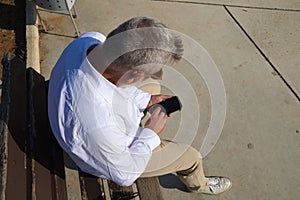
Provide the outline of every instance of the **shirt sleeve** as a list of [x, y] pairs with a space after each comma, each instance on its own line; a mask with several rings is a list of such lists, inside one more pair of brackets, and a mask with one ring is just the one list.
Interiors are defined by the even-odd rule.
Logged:
[[131, 136], [126, 135], [119, 130], [115, 127], [107, 127], [105, 128], [101, 128], [101, 133], [97, 132], [97, 134], [92, 134], [93, 136], [89, 142], [89, 148], [94, 150], [94, 160], [97, 160], [101, 162], [101, 164], [105, 163], [108, 170], [108, 178], [112, 180], [116, 183], [123, 186], [127, 186], [132, 185], [137, 178], [143, 173], [150, 159], [152, 154], [152, 150], [157, 147], [160, 143], [160, 138], [155, 132], [150, 129], [146, 128], [139, 128], [140, 133], [138, 137], [135, 137], [129, 145], [124, 142], [125, 141]]
[[143, 112], [146, 108], [151, 98], [151, 94], [143, 91], [139, 89], [137, 89], [134, 94], [134, 101], [141, 112]]

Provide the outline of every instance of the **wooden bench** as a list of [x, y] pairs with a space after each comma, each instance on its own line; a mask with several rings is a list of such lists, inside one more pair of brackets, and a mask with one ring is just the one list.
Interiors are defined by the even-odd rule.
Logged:
[[117, 185], [111, 181], [98, 178], [78, 170], [71, 159], [64, 153], [53, 136], [48, 120], [47, 109], [47, 98], [45, 78], [31, 68], [26, 69], [25, 64], [18, 58], [13, 58], [9, 53], [4, 56], [2, 63], [3, 67], [2, 90], [0, 113], [0, 160], [1, 158], [0, 167], [1, 178], [0, 185], [0, 199], [15, 200], [32, 199], [43, 200], [50, 199], [65, 200], [63, 199], [82, 200], [121, 199], [135, 199], [148, 200], [163, 199], [157, 177], [149, 178], [140, 178], [130, 187], [122, 187]]

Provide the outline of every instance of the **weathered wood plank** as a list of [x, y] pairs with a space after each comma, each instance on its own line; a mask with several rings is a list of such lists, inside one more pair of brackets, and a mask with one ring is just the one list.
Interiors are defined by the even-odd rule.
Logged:
[[[51, 160], [53, 168], [51, 170], [52, 190], [53, 195], [52, 195], [54, 200], [67, 200], [65, 199], [72, 200], [67, 197], [66, 181], [64, 165], [63, 151], [55, 139], [51, 131], [51, 137], [52, 145], [51, 143], [52, 155]], [[50, 124], [49, 127], [50, 129]]]
[[30, 128], [29, 133], [29, 137], [31, 138], [32, 146], [32, 153], [34, 161], [34, 177], [33, 181], [35, 189], [36, 199], [67, 199], [66, 190], [64, 169], [63, 156], [62, 151], [55, 139], [51, 131], [48, 118], [47, 109], [47, 97], [44, 77], [42, 76], [31, 68], [27, 69], [27, 70], [27, 87], [28, 91], [27, 95], [28, 99], [28, 111]]
[[52, 169], [50, 158], [51, 158], [51, 147], [50, 134], [47, 130], [47, 126], [45, 118], [46, 111], [45, 104], [45, 89], [43, 86], [44, 80], [37, 75], [35, 73], [33, 69], [27, 69], [27, 85], [28, 93], [27, 91], [28, 105], [29, 131], [29, 135], [32, 154], [32, 167], [34, 175], [32, 180], [34, 192], [32, 197], [38, 199], [52, 199], [51, 178], [50, 172]]
[[5, 199], [6, 184], [7, 178], [7, 162], [8, 148], [7, 139], [9, 134], [7, 124], [1, 120], [0, 123], [0, 176], [1, 180], [0, 185], [0, 199]]
[[126, 187], [120, 186], [113, 182], [114, 181], [108, 180], [108, 184], [109, 186], [111, 199], [117, 199], [122, 200], [129, 199], [133, 199], [138, 196], [138, 193], [133, 191], [133, 190], [132, 186]]
[[83, 199], [81, 197], [80, 182], [78, 169], [76, 165], [70, 157], [64, 151], [63, 157], [64, 155], [65, 172], [66, 180], [67, 194], [68, 200], [79, 200]]
[[91, 175], [81, 171], [79, 173], [80, 178], [80, 182], [82, 194], [82, 200], [105, 200], [104, 189], [99, 183], [99, 178]]
[[53, 157], [51, 159], [53, 165], [53, 171], [51, 171], [52, 183], [53, 200], [64, 200], [66, 199], [71, 200], [73, 199], [69, 199], [67, 195], [67, 189], [65, 173], [64, 165], [63, 160], [63, 152], [61, 148], [58, 144], [57, 141], [54, 141], [55, 138], [52, 138], [53, 141], [52, 146], [52, 155]]
[[[7, 147], [6, 151], [7, 153], [6, 157], [7, 161], [6, 176], [5, 195], [5, 199], [11, 200], [20, 199], [26, 199], [27, 193], [27, 187], [28, 185], [26, 179], [26, 160], [25, 147], [26, 131], [27, 127], [26, 120], [26, 98], [26, 77], [25, 64], [19, 59], [15, 57], [11, 59], [9, 53], [4, 57], [6, 63], [3, 62], [3, 77], [2, 81], [5, 86], [2, 90], [1, 117], [7, 123], [10, 134], [7, 134]], [[16, 193], [16, 188], [18, 189]]]
[[0, 119], [1, 117], [0, 126], [0, 180], [0, 199], [5, 199], [6, 186], [7, 176], [7, 166], [8, 146], [7, 142], [8, 136], [8, 129], [7, 125], [8, 119], [9, 95], [9, 67], [10, 63], [9, 59], [9, 55], [7, 52], [1, 62], [3, 66], [2, 71], [3, 75], [2, 80], [2, 84], [0, 112]]
[[138, 178], [136, 182], [140, 197], [141, 200], [163, 200], [163, 197], [160, 188], [159, 182], [157, 177], [152, 177], [148, 178]]

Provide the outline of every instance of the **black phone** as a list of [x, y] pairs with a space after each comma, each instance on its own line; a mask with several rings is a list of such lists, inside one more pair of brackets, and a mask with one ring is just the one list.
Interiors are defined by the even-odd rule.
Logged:
[[157, 107], [161, 107], [161, 112], [163, 112], [168, 115], [171, 113], [181, 110], [182, 106], [182, 105], [178, 97], [176, 96], [174, 96], [161, 102], [153, 105], [148, 112], [153, 113], [154, 111]]

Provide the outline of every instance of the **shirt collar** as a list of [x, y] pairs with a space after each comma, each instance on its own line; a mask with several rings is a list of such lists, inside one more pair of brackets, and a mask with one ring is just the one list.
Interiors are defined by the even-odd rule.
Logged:
[[82, 72], [84, 72], [87, 77], [89, 81], [93, 86], [95, 90], [95, 92], [100, 93], [108, 102], [112, 102], [113, 98], [122, 98], [123, 100], [131, 98], [134, 94], [137, 89], [135, 86], [131, 85], [120, 87], [118, 87], [109, 81], [98, 72], [92, 65], [86, 57], [83, 61], [83, 63], [81, 67]]
[[99, 93], [109, 102], [111, 102], [115, 91], [116, 91], [117, 87], [100, 74], [92, 65], [86, 57], [83, 61], [83, 63], [81, 67], [82, 72], [87, 76], [87, 78], [94, 88], [95, 90], [95, 92]]

